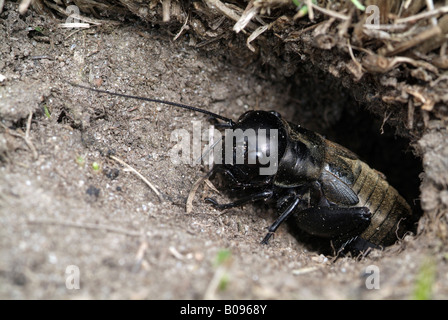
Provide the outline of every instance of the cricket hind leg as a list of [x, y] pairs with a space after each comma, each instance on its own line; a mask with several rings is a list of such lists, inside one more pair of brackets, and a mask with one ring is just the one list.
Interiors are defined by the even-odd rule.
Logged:
[[305, 245], [310, 250], [317, 251], [330, 256], [344, 256], [350, 253], [352, 257], [359, 256], [379, 247], [359, 236], [370, 225], [371, 219], [371, 214], [367, 207], [351, 207], [346, 208], [342, 207], [320, 207], [316, 206], [297, 212], [290, 221], [289, 225], [296, 235]]
[[298, 227], [309, 234], [324, 238], [328, 238], [332, 239], [343, 238], [347, 239], [357, 236], [369, 226], [371, 218], [371, 214], [369, 209], [365, 207], [350, 207], [346, 208], [340, 207], [312, 207], [298, 212], [295, 216], [295, 221]]

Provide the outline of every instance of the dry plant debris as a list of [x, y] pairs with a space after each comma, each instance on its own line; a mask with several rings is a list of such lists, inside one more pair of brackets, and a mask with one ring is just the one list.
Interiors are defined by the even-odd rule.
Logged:
[[[88, 27], [110, 23], [114, 20], [98, 19], [105, 16], [116, 18], [133, 14], [148, 22], [162, 24], [174, 34], [174, 41], [189, 31], [192, 44], [213, 50], [219, 42], [230, 41], [235, 33], [244, 33], [248, 49], [257, 54], [284, 44], [282, 51], [307, 56], [311, 62], [332, 75], [356, 83], [372, 82], [372, 75], [379, 84], [378, 91], [384, 104], [382, 113], [391, 105], [400, 105], [407, 110], [412, 99], [412, 106], [430, 114], [412, 113], [418, 119], [401, 122], [406, 128], [414, 130], [410, 136], [419, 136], [427, 124], [428, 115], [446, 121], [445, 113], [439, 111], [438, 105], [446, 104], [448, 97], [444, 92], [447, 86], [444, 71], [448, 66], [448, 59], [446, 55], [448, 27], [448, 8], [443, 1], [422, 0], [412, 1], [405, 0], [331, 1], [269, 0], [234, 1], [209, 0], [188, 2], [171, 0], [141, 2], [130, 0], [74, 1], [79, 12], [68, 11], [69, 3], [49, 0], [34, 0], [31, 5], [38, 11], [56, 13], [68, 18], [72, 24], [62, 23], [61, 27]], [[31, 1], [23, 0], [20, 6], [22, 11], [29, 7]], [[322, 55], [334, 58], [318, 61]], [[97, 16], [87, 19], [87, 14]], [[366, 97], [363, 102], [370, 103]]]

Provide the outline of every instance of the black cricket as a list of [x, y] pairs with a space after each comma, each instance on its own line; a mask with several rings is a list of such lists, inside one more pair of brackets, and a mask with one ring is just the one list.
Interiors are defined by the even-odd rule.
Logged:
[[[257, 160], [255, 164], [244, 163], [238, 164], [215, 164], [207, 176], [221, 173], [229, 182], [229, 189], [245, 195], [233, 202], [222, 204], [211, 198], [205, 199], [216, 208], [222, 210], [261, 200], [275, 204], [279, 211], [279, 217], [269, 228], [261, 243], [266, 244], [281, 224], [290, 218], [302, 230], [317, 237], [332, 240], [338, 249], [360, 252], [370, 248], [378, 248], [390, 245], [403, 235], [412, 219], [412, 210], [408, 204], [386, 180], [383, 174], [371, 168], [348, 149], [326, 139], [319, 134], [284, 120], [279, 113], [272, 111], [247, 111], [236, 121], [208, 111], [182, 104], [161, 100], [110, 92], [71, 83], [71, 85], [100, 93], [164, 104], [199, 112], [221, 121], [220, 127], [236, 130], [254, 129], [257, 134], [261, 128], [269, 133], [271, 129], [277, 130], [278, 134], [273, 151], [269, 135], [264, 141], [264, 145], [257, 145]], [[279, 153], [276, 173], [269, 175], [260, 175], [260, 168], [267, 166], [261, 157], [276, 151]], [[244, 159], [248, 160], [247, 140]], [[236, 146], [233, 150], [235, 159]]]

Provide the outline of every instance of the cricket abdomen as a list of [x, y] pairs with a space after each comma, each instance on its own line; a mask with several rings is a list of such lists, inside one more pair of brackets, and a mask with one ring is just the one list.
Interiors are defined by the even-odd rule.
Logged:
[[363, 239], [380, 246], [385, 246], [393, 244], [397, 239], [403, 235], [406, 225], [410, 220], [412, 216], [412, 212], [411, 208], [404, 198], [399, 194], [397, 190], [393, 187], [383, 178], [382, 174], [371, 168], [364, 162], [357, 160], [356, 166], [359, 168], [353, 171], [359, 173], [352, 188], [354, 192], [358, 195], [359, 203], [355, 206], [362, 207], [367, 207], [370, 211], [372, 215], [370, 224], [364, 232], [359, 236]]

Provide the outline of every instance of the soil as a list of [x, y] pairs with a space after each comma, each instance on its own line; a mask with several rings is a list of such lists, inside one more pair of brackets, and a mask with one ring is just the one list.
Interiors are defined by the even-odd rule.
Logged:
[[[352, 149], [385, 174], [421, 215], [419, 196], [421, 159], [414, 157], [408, 140], [395, 137], [395, 130], [361, 109], [350, 90], [312, 68], [303, 69], [303, 76], [280, 77], [256, 60], [245, 66], [233, 64], [228, 50], [218, 51], [197, 50], [186, 34], [176, 39], [154, 26], [138, 22], [100, 28], [67, 30], [56, 27], [58, 22], [30, 11], [23, 15], [18, 15], [15, 3], [6, 3], [0, 21], [0, 74], [6, 78], [0, 81], [0, 217], [0, 297], [10, 299], [404, 299], [418, 297], [423, 283], [429, 283], [430, 291], [425, 297], [448, 298], [447, 252], [431, 239], [409, 235], [384, 251], [373, 251], [366, 257], [334, 257], [309, 248], [283, 225], [268, 246], [259, 243], [276, 216], [274, 209], [254, 205], [218, 212], [202, 201], [207, 196], [217, 197], [221, 202], [229, 201], [225, 193], [218, 194], [205, 185], [197, 190], [192, 213], [186, 214], [185, 201], [195, 181], [207, 170], [201, 165], [173, 164], [169, 152], [175, 144], [170, 135], [177, 129], [193, 130], [193, 121], [199, 121], [204, 129], [209, 125], [207, 117], [198, 113], [90, 92], [71, 86], [68, 82], [82, 83], [116, 92], [163, 99], [200, 107], [233, 119], [250, 109], [276, 110], [289, 120], [303, 124]], [[110, 158], [111, 153], [131, 165], [163, 193], [164, 202], [138, 177]], [[420, 143], [421, 155], [439, 141], [446, 142], [442, 133]], [[79, 269], [80, 289], [70, 289], [70, 265]], [[372, 264], [378, 268], [380, 289], [369, 289]], [[445, 200], [427, 181], [429, 197]]]

